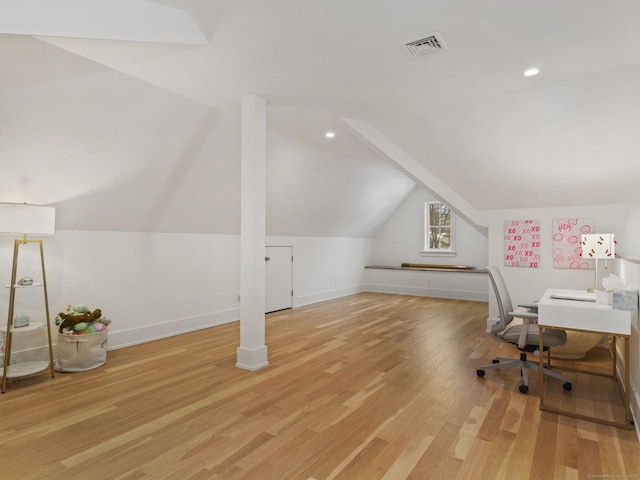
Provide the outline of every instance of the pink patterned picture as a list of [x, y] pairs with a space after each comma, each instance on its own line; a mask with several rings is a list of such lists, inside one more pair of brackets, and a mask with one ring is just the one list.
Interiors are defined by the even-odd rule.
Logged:
[[509, 220], [504, 222], [504, 265], [507, 266], [523, 268], [539, 268], [540, 258], [541, 237], [540, 232], [540, 220], [522, 219], [524, 220]]
[[593, 261], [581, 258], [581, 246], [580, 242], [582, 234], [588, 234], [593, 232], [593, 219], [564, 218], [566, 219], [553, 219], [553, 264], [554, 268], [574, 269], [593, 269]]

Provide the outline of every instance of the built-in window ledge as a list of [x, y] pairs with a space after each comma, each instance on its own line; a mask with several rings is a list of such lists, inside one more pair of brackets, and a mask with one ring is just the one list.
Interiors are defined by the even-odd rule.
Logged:
[[[447, 265], [430, 264], [422, 266], [398, 266], [376, 265], [366, 265], [365, 269], [399, 270], [404, 271], [428, 271], [445, 272], [468, 273], [486, 273], [485, 268], [478, 268], [470, 266], [460, 265]], [[412, 265], [411, 263], [406, 265]]]
[[420, 254], [423, 257], [456, 257], [457, 253], [454, 251], [440, 251], [433, 250], [429, 251], [421, 251]]
[[616, 252], [616, 258], [619, 258], [634, 264], [640, 264], [640, 259], [629, 257], [628, 257], [623, 254]]

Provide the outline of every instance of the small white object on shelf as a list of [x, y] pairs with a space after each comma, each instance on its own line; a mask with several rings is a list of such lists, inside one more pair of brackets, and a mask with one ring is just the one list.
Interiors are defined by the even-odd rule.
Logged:
[[30, 320], [29, 316], [25, 313], [19, 313], [14, 317], [13, 322], [13, 328], [23, 328], [28, 326], [30, 322]]

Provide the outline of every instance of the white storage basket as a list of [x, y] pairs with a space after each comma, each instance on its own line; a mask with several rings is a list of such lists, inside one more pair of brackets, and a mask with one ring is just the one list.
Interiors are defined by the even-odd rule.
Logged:
[[108, 328], [103, 329], [105, 330], [96, 333], [83, 335], [67, 335], [59, 333], [57, 335], [56, 355], [55, 370], [62, 372], [78, 372], [93, 369], [101, 366], [106, 363], [107, 350]]

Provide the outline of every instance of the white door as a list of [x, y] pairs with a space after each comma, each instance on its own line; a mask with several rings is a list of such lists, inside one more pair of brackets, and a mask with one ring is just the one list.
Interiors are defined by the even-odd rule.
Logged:
[[266, 266], [266, 313], [291, 308], [293, 291], [292, 282], [293, 247], [289, 246], [271, 246], [266, 248], [265, 262]]

